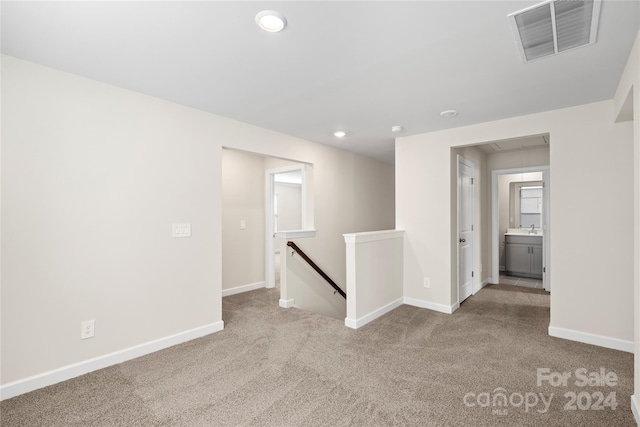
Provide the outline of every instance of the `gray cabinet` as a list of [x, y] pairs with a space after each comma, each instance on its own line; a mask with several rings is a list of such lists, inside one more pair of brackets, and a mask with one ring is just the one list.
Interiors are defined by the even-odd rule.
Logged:
[[542, 244], [535, 244], [531, 246], [531, 273], [537, 277], [542, 278], [543, 270], [543, 255]]
[[527, 277], [538, 278], [542, 278], [543, 268], [542, 243], [542, 236], [528, 235], [505, 235], [505, 243], [506, 269], [508, 274]]

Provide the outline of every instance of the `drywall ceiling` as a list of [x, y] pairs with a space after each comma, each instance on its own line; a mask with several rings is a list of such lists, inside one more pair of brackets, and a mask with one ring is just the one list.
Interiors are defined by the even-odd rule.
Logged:
[[[1, 32], [3, 53], [276, 131], [393, 162], [394, 138], [604, 100], [612, 98], [638, 30], [638, 1], [603, 1], [597, 44], [525, 64], [521, 61], [506, 15], [536, 3], [531, 1], [475, 1], [312, 1], [256, 2], [237, 1], [43, 2], [1, 2]], [[267, 33], [257, 28], [253, 17], [263, 9], [276, 9], [287, 17], [288, 27], [281, 33]], [[456, 117], [442, 118], [438, 113], [451, 108], [460, 111]], [[333, 131], [346, 130], [346, 138], [335, 139]], [[400, 135], [390, 132], [393, 125], [404, 126]]]

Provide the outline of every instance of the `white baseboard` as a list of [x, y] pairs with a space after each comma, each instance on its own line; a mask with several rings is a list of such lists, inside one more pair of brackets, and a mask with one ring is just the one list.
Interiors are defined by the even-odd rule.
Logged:
[[431, 310], [440, 312], [448, 314], [452, 314], [454, 312], [459, 308], [459, 303], [449, 306], [441, 304], [413, 298], [409, 297], [404, 297], [403, 300], [404, 304], [422, 308], [426, 308]]
[[262, 281], [258, 282], [227, 289], [222, 289], [222, 297], [224, 297], [237, 294], [254, 290], [266, 287], [266, 281]]
[[290, 299], [286, 300], [280, 299], [279, 302], [279, 306], [283, 308], [290, 308], [294, 307], [295, 303], [295, 301], [294, 299]]
[[550, 336], [561, 338], [608, 348], [627, 352], [634, 353], [634, 342], [620, 339], [573, 330], [551, 326], [549, 326], [548, 331]]
[[387, 304], [373, 311], [366, 315], [356, 319], [347, 317], [345, 320], [345, 326], [349, 327], [353, 329], [357, 329], [363, 326], [403, 304], [403, 298], [400, 298]]
[[460, 304], [459, 303], [455, 303], [455, 304], [449, 307], [449, 310], [451, 310], [445, 313], [450, 314], [451, 314], [458, 310], [460, 308]]
[[634, 416], [635, 421], [637, 425], [640, 425], [640, 414], [637, 401], [635, 395], [631, 395], [631, 409]]
[[2, 385], [0, 385], [0, 400], [4, 400], [64, 381], [101, 369], [149, 354], [178, 344], [220, 331], [224, 329], [224, 321], [214, 323], [155, 340], [125, 349], [87, 360]]

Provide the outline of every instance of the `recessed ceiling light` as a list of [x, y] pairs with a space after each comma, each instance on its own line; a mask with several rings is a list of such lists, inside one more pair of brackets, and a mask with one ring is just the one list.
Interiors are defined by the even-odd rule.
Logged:
[[336, 131], [335, 133], [334, 131], [334, 136], [338, 138], [342, 138], [346, 136], [346, 132], [342, 131]]
[[270, 10], [265, 10], [258, 13], [255, 18], [255, 21], [258, 26], [265, 31], [270, 32], [277, 32], [282, 31], [286, 27], [287, 23], [286, 19], [283, 15], [276, 11]]
[[404, 130], [402, 126], [393, 126], [391, 129], [393, 133], [398, 133], [403, 131]]
[[439, 114], [443, 117], [452, 117], [457, 116], [458, 112], [457, 110], [446, 110], [444, 111], [443, 111]]

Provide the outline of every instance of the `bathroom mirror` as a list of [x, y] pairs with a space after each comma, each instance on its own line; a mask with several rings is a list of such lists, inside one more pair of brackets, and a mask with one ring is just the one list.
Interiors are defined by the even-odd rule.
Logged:
[[523, 181], [521, 182], [511, 182], [509, 198], [510, 202], [509, 207], [509, 228], [527, 228], [540, 229], [542, 217], [543, 181]]

